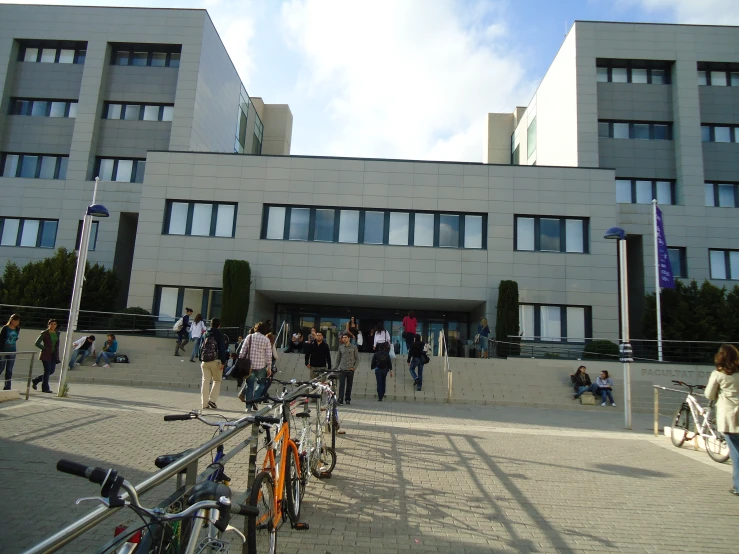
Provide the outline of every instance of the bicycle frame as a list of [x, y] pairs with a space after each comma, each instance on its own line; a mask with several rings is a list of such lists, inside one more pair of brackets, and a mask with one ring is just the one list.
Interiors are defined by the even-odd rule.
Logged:
[[709, 420], [711, 412], [711, 407], [703, 408], [692, 393], [689, 393], [686, 398], [685, 402], [688, 406], [691, 412], [695, 425], [695, 429], [697, 434], [704, 438], [718, 438], [709, 424]]

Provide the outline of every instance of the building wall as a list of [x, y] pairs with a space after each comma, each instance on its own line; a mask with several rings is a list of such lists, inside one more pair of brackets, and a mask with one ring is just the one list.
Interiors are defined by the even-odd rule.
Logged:
[[262, 154], [267, 155], [289, 155], [291, 146], [293, 118], [292, 112], [287, 104], [264, 104], [264, 132], [262, 150]]
[[488, 113], [487, 130], [487, 142], [484, 154], [484, 163], [493, 164], [507, 164], [511, 162], [511, 137], [515, 128], [514, 123], [514, 115], [505, 113]]

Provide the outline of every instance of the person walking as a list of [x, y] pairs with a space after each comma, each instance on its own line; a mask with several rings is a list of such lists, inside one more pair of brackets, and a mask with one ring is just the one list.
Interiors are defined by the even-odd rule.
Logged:
[[377, 384], [378, 401], [382, 401], [385, 395], [386, 389], [386, 381], [388, 374], [392, 377], [392, 361], [389, 354], [390, 343], [383, 343], [380, 344], [371, 361], [371, 367], [375, 373]]
[[355, 346], [357, 345], [357, 339], [359, 332], [359, 325], [355, 317], [351, 316], [350, 320], [347, 322], [345, 331], [348, 335], [351, 344]]
[[5, 353], [13, 353], [0, 356], [0, 375], [5, 371], [5, 382], [3, 390], [11, 390], [11, 382], [15, 360], [16, 345], [20, 331], [20, 316], [17, 314], [12, 314], [7, 322], [0, 330], [0, 352]]
[[417, 331], [417, 320], [415, 316], [415, 312], [411, 309], [402, 321], [402, 326], [404, 330], [402, 335], [404, 339], [406, 344], [407, 350], [411, 350], [410, 349], [414, 342]]
[[[239, 394], [239, 399], [249, 404], [254, 398], [258, 398], [255, 394], [255, 389], [258, 384], [262, 385], [270, 374], [272, 351], [271, 345], [269, 340], [264, 333], [264, 324], [261, 321], [254, 326], [254, 332], [248, 335], [244, 341], [240, 352], [239, 353], [239, 358], [243, 358], [248, 357], [250, 361], [251, 372]], [[258, 409], [255, 404], [251, 404], [250, 409], [255, 411]]]
[[200, 350], [202, 378], [201, 385], [201, 405], [203, 409], [217, 409], [217, 403], [220, 393], [224, 367], [228, 360], [229, 356], [224, 336], [221, 330], [221, 321], [217, 317], [212, 319], [210, 328], [202, 336], [202, 342]]
[[206, 325], [201, 314], [197, 314], [195, 317], [190, 329], [190, 335], [194, 344], [190, 360], [191, 362], [195, 362], [195, 358], [200, 356], [200, 347], [203, 339], [203, 335], [206, 331]]
[[570, 376], [575, 393], [572, 398], [575, 399], [579, 398], [584, 392], [591, 392], [595, 393], [596, 387], [592, 383], [590, 377], [586, 371], [586, 366], [582, 365], [578, 367], [576, 372]]
[[[416, 334], [414, 337], [414, 341], [409, 349], [408, 353], [407, 362], [409, 366], [409, 371], [414, 381], [414, 385], [417, 391], [421, 391], [422, 389], [424, 363], [425, 353], [424, 346], [426, 345], [422, 342], [420, 335]], [[418, 373], [415, 372], [417, 368]]]
[[95, 342], [96, 338], [93, 334], [89, 336], [82, 337], [72, 343], [74, 350], [69, 362], [69, 369], [72, 370], [75, 365], [82, 365], [82, 364], [88, 355], [95, 355]]
[[313, 343], [306, 345], [305, 364], [310, 371], [310, 379], [316, 379], [325, 371], [331, 370], [331, 357], [329, 348], [326, 342], [324, 341], [322, 332], [317, 332]]
[[184, 350], [185, 345], [189, 342], [190, 321], [193, 311], [191, 308], [187, 307], [184, 314], [174, 327], [180, 327], [177, 329], [176, 348], [174, 355], [179, 356], [179, 350]]
[[51, 318], [48, 322], [47, 329], [40, 334], [35, 342], [35, 346], [41, 350], [39, 357], [42, 363], [44, 370], [43, 375], [35, 377], [32, 381], [33, 390], [37, 390], [38, 384], [42, 382], [42, 393], [52, 393], [49, 383], [49, 378], [55, 371], [56, 365], [61, 362], [59, 355], [60, 334], [57, 330], [57, 320]]
[[351, 396], [353, 385], [354, 373], [358, 364], [359, 358], [358, 350], [356, 345], [352, 343], [350, 335], [344, 332], [341, 337], [341, 343], [339, 347], [335, 366], [337, 370], [343, 372], [339, 376], [338, 405], [344, 404], [345, 401], [348, 406], [351, 402]]
[[608, 399], [612, 407], [616, 407], [612, 394], [612, 391], [614, 383], [613, 379], [609, 377], [609, 372], [605, 370], [600, 373], [599, 377], [597, 377], [595, 385], [596, 389], [592, 394], [601, 394], [602, 402], [601, 406], [606, 406], [606, 400]]
[[99, 353], [94, 364], [92, 364], [92, 367], [97, 367], [104, 358], [105, 361], [104, 368], [109, 368], [110, 361], [115, 361], [115, 357], [118, 349], [118, 342], [114, 334], [111, 333], [106, 336], [107, 340], [104, 344], [102, 352]]
[[487, 318], [483, 317], [478, 325], [477, 335], [476, 338], [478, 343], [479, 351], [479, 357], [486, 359], [488, 358], [488, 350], [490, 330]]
[[739, 352], [736, 347], [730, 344], [723, 344], [713, 359], [716, 368], [710, 375], [704, 394], [710, 400], [716, 401], [716, 418], [718, 431], [724, 434], [732, 462], [733, 470], [733, 488], [728, 492], [739, 497]]
[[384, 324], [380, 322], [375, 329], [373, 344], [374, 351], [376, 352], [380, 350], [379, 346], [384, 344], [388, 345], [388, 352], [390, 347], [392, 347], [390, 333], [384, 328]]

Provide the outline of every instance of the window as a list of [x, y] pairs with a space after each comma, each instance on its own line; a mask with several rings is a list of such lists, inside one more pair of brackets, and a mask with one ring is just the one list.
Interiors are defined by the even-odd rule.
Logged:
[[65, 179], [68, 159], [69, 158], [65, 156], [30, 154], [2, 154], [0, 166], [3, 177], [37, 178], [44, 179]]
[[625, 122], [600, 120], [598, 128], [600, 138], [632, 139], [653, 140], [672, 140], [672, 123], [664, 122]]
[[674, 277], [687, 278], [686, 247], [668, 247], [668, 253], [673, 275]]
[[262, 149], [263, 135], [263, 125], [257, 114], [255, 122], [254, 131], [252, 146], [252, 154], [257, 155], [261, 154]]
[[414, 237], [413, 246], [422, 246], [433, 247], [434, 243], [434, 236], [435, 218], [434, 214], [428, 213], [416, 213], [414, 219]]
[[385, 216], [384, 212], [374, 211], [365, 211], [363, 242], [366, 244], [384, 244], [384, 228]]
[[722, 142], [726, 143], [731, 142], [737, 142], [739, 139], [739, 127], [726, 125], [717, 125], [705, 124], [701, 126], [701, 134], [703, 142]]
[[588, 219], [578, 218], [546, 217], [542, 216], [515, 216], [515, 250], [522, 251], [589, 253]]
[[592, 311], [590, 307], [580, 306], [527, 304], [519, 304], [520, 332], [523, 340], [533, 341], [552, 342], [584, 343], [591, 333], [592, 325]]
[[300, 240], [307, 241], [309, 238], [310, 214], [310, 209], [306, 208], [291, 208], [290, 215], [288, 238], [290, 240]]
[[286, 209], [285, 207], [272, 206], [268, 208], [268, 215], [266, 235], [265, 238], [270, 239], [283, 239], [285, 230], [284, 228]]
[[77, 102], [70, 100], [49, 100], [22, 98], [12, 98], [10, 104], [10, 115], [16, 115], [40, 117], [75, 117], [77, 112]]
[[739, 207], [739, 184], [735, 183], [705, 183], [705, 205], [716, 207]]
[[20, 41], [21, 46], [19, 50], [19, 56], [18, 60], [23, 62], [40, 63], [77, 64], [84, 64], [86, 53], [86, 42], [54, 41], [28, 41]]
[[235, 234], [236, 204], [230, 203], [214, 203], [167, 200], [163, 234], [173, 235], [204, 236], [233, 238]]
[[[96, 244], [97, 238], [99, 221], [92, 221], [88, 247], [88, 251], [94, 251], [96, 248]], [[80, 249], [82, 233], [83, 221], [81, 220], [78, 224], [77, 236], [76, 240], [75, 251]]]
[[388, 244], [393, 245], [408, 245], [409, 229], [409, 213], [405, 212], [390, 212], [389, 225], [389, 235]]
[[131, 182], [142, 183], [144, 178], [145, 160], [138, 159], [118, 158], [98, 158], [94, 174], [104, 181]]
[[248, 117], [250, 100], [246, 93], [242, 88], [239, 105], [237, 112], [237, 116], [236, 131], [234, 149], [234, 153], [244, 153], [245, 151], [246, 140], [247, 118]]
[[360, 212], [357, 210], [341, 210], [339, 218], [339, 234], [338, 241], [345, 243], [357, 243], [359, 240], [359, 228]]
[[103, 119], [120, 120], [168, 121], [172, 121], [173, 111], [173, 105], [155, 104], [125, 104], [108, 102], [105, 106], [103, 113]]
[[537, 127], [536, 118], [535, 116], [529, 124], [527, 130], [527, 157], [531, 157], [535, 153], [537, 145]]
[[4, 218], [0, 218], [0, 245], [5, 246], [33, 247], [42, 248], [54, 248], [58, 224], [58, 220]]
[[464, 248], [478, 249], [482, 248], [483, 240], [483, 217], [474, 215], [464, 215]]
[[710, 274], [712, 279], [723, 280], [739, 280], [739, 250], [715, 250], [711, 249], [709, 252]]
[[670, 84], [670, 62], [651, 60], [622, 60], [598, 59], [596, 61], [597, 69], [597, 82], [604, 82], [646, 84]]
[[316, 215], [314, 235], [314, 240], [322, 242], [333, 242], [334, 238], [334, 228], [335, 210], [331, 209], [316, 209]]
[[616, 199], [617, 203], [627, 203], [650, 204], [653, 199], [657, 199], [658, 203], [664, 205], [676, 204], [675, 182], [666, 180], [616, 179]]
[[201, 313], [206, 321], [221, 315], [222, 305], [222, 289], [198, 288], [156, 285], [154, 294], [153, 313], [157, 315], [159, 321], [174, 322], [181, 316], [186, 307], [190, 307], [197, 313]]
[[459, 225], [459, 215], [444, 214], [440, 214], [439, 233], [439, 247], [450, 247], [459, 248], [459, 243], [460, 232]]
[[111, 59], [111, 64], [113, 65], [149, 67], [179, 67], [181, 52], [181, 45], [132, 44], [124, 44], [119, 43], [114, 44]]
[[714, 63], [698, 62], [698, 77], [699, 85], [708, 86], [718, 86], [722, 87], [731, 86], [739, 86], [739, 64], [735, 63]]

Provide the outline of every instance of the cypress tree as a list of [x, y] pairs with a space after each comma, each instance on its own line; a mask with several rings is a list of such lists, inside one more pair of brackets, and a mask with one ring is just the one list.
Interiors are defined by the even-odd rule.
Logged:
[[[515, 338], [519, 336], [520, 323], [519, 320], [519, 294], [517, 282], [510, 280], [502, 280], [499, 286], [496, 323], [496, 342], [497, 355], [503, 357], [510, 355], [518, 355], [520, 351], [519, 339]], [[515, 342], [518, 344], [507, 344], [510, 342]]]

